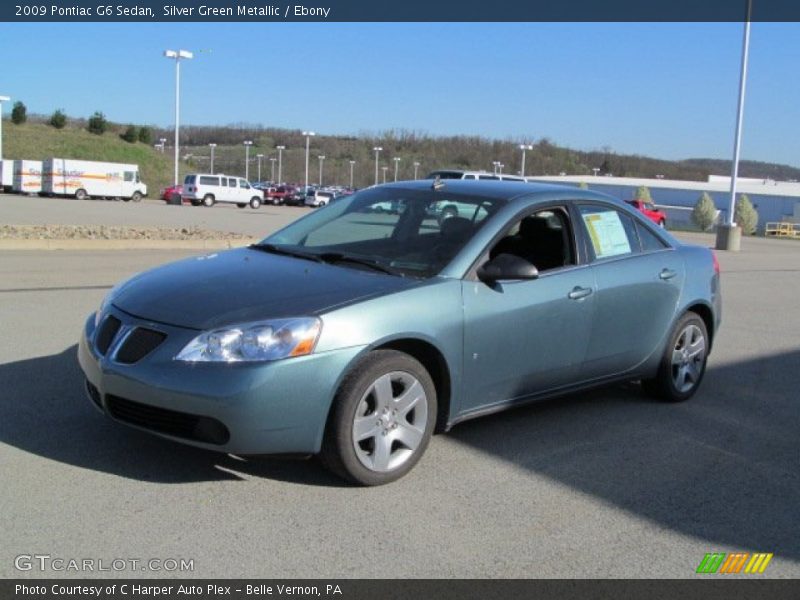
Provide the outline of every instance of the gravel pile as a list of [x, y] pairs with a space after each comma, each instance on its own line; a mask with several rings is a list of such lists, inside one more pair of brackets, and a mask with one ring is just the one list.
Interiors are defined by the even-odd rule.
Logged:
[[203, 229], [198, 227], [180, 228], [157, 228], [118, 226], [49, 225], [29, 226], [0, 225], [0, 239], [31, 239], [54, 240], [79, 239], [116, 240], [248, 240], [249, 236], [239, 233], [225, 232]]

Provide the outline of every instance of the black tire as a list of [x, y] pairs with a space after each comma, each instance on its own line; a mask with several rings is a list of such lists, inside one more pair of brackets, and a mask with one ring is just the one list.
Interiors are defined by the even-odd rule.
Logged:
[[[406, 354], [392, 350], [377, 350], [366, 355], [346, 376], [334, 399], [326, 427], [320, 458], [324, 466], [344, 479], [360, 485], [371, 486], [386, 484], [401, 478], [413, 468], [424, 453], [436, 425], [437, 402], [435, 385], [427, 371], [418, 361]], [[391, 414], [381, 417], [378, 410], [377, 399], [368, 394], [379, 379], [390, 376], [405, 376], [421, 385], [424, 396], [424, 402], [417, 401], [407, 413], [398, 417]], [[359, 450], [363, 454], [361, 459], [357, 453], [353, 430], [357, 418], [368, 420], [377, 419], [373, 443], [378, 444], [381, 437], [392, 437], [382, 443], [392, 446], [389, 455], [401, 460], [396, 467], [381, 471], [367, 467], [363, 462], [370, 452], [368, 448]], [[414, 449], [410, 449], [399, 439], [407, 424], [422, 432]], [[402, 394], [403, 388], [395, 389], [395, 381], [391, 382], [392, 393]], [[375, 403], [373, 418], [369, 404], [371, 397]], [[366, 410], [359, 418], [358, 410]], [[418, 408], [423, 406], [425, 410], [417, 413]], [[391, 433], [398, 429], [399, 423], [401, 431]]]
[[206, 194], [203, 199], [202, 202], [205, 207], [212, 207], [215, 203], [215, 199], [213, 195], [209, 194]]
[[[649, 395], [666, 402], [681, 402], [689, 399], [695, 394], [701, 383], [705, 373], [709, 346], [709, 339], [706, 326], [702, 318], [694, 312], [688, 312], [678, 320], [674, 327], [662, 357], [657, 375], [653, 378], [642, 380], [642, 387]], [[702, 342], [702, 352], [693, 357], [689, 358], [693, 351], [693, 347], [697, 349]]]
[[241, 209], [243, 209], [247, 207], [247, 203], [237, 203], [236, 206]]
[[139, 191], [135, 191], [132, 195], [130, 199], [134, 202], [140, 202], [142, 199], [142, 195]]
[[88, 198], [88, 195], [85, 189], [77, 189], [75, 193], [75, 198], [79, 200], [84, 200]]
[[196, 207], [201, 205], [202, 203], [201, 201], [193, 198], [193, 199], [190, 200], [191, 205]]
[[253, 196], [255, 197], [252, 197], [249, 203], [250, 207], [254, 209], [258, 209], [261, 205], [261, 199], [257, 197]]
[[453, 206], [446, 206], [442, 211], [439, 217], [438, 221], [440, 225], [446, 220], [450, 218], [458, 216], [458, 209]]

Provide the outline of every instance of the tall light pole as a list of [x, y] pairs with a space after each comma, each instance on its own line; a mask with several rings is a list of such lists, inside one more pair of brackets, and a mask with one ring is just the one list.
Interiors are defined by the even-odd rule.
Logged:
[[399, 157], [395, 157], [393, 158], [394, 164], [394, 181], [396, 182], [398, 178], [398, 171], [399, 163], [402, 159]]
[[165, 145], [167, 139], [162, 137], [163, 138], [159, 138], [159, 143], [160, 151], [163, 155], [165, 147]]
[[278, 151], [278, 176], [277, 183], [280, 184], [283, 182], [282, 175], [282, 152], [285, 148], [285, 145], [279, 145], [275, 147]]
[[323, 164], [325, 159], [325, 155], [320, 155], [318, 156], [319, 162], [319, 185], [321, 188], [323, 181]]
[[249, 181], [249, 149], [253, 143], [251, 140], [246, 140], [242, 143], [245, 147], [245, 179]]
[[0, 160], [2, 160], [2, 102], [9, 102], [11, 98], [8, 96], [0, 96]]
[[519, 147], [522, 151], [522, 155], [520, 173], [521, 177], [525, 177], [525, 168], [526, 150], [532, 150], [533, 146], [530, 144], [520, 144]]
[[385, 185], [386, 181], [386, 174], [388, 170], [388, 166], [382, 166], [381, 168], [383, 175], [383, 182]]
[[258, 168], [258, 180], [260, 183], [261, 179], [261, 162], [264, 156], [265, 155], [260, 153], [256, 155]]
[[498, 163], [498, 167], [499, 173], [497, 174], [502, 175], [503, 169], [505, 165], [502, 163]]
[[270, 157], [269, 159], [271, 163], [271, 180], [270, 178], [271, 183], [275, 183], [275, 163], [277, 159], [274, 157]]
[[210, 153], [210, 172], [213, 176], [214, 172], [214, 167], [215, 149], [217, 145], [216, 143], [209, 143]]
[[417, 180], [418, 178], [418, 169], [420, 165], [420, 163], [415, 161], [413, 164], [414, 168], [414, 179]]
[[303, 131], [302, 133], [306, 138], [305, 164], [305, 190], [307, 193], [308, 187], [309, 158], [310, 137], [316, 135], [314, 131]]
[[493, 161], [492, 166], [493, 164], [493, 173], [496, 174], [497, 174], [497, 170], [500, 163], [499, 161]]
[[174, 185], [178, 185], [179, 181], [179, 144], [180, 88], [180, 62], [183, 58], [187, 60], [193, 58], [193, 53], [185, 50], [164, 50], [164, 57], [175, 60], [176, 70], [175, 115], [175, 153], [174, 176]]
[[735, 200], [740, 152], [743, 114], [746, 86], [749, 49], [750, 25], [752, 0], [748, 0], [744, 30], [742, 52], [736, 126], [735, 131], [734, 148], [731, 177], [730, 199], [726, 223], [718, 227], [715, 248], [721, 250], [740, 251], [742, 229], [734, 223]]
[[379, 175], [379, 153], [384, 149], [380, 146], [376, 146], [372, 148], [375, 153], [375, 185], [378, 185], [379, 181], [378, 179]]
[[349, 161], [350, 167], [350, 189], [353, 189], [354, 179], [354, 167], [356, 163], [356, 161], [352, 160]]

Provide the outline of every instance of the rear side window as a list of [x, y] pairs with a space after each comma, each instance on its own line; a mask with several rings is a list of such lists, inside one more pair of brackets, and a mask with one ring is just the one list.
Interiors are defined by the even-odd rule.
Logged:
[[202, 185], [215, 186], [219, 186], [219, 178], [217, 177], [204, 176], [200, 176], [199, 180], [199, 184]]
[[189, 185], [191, 185], [195, 183], [196, 177], [195, 175], [187, 175], [184, 180], [184, 184]]
[[609, 207], [586, 205], [581, 205], [580, 210], [583, 222], [591, 244], [594, 255], [597, 260], [634, 254], [641, 251], [635, 224], [629, 216]]
[[496, 176], [486, 175], [480, 175], [479, 178], [481, 180], [499, 180], [500, 178]]
[[651, 252], [661, 250], [667, 247], [667, 245], [644, 225], [637, 223], [636, 226], [637, 231], [641, 244], [643, 252]]

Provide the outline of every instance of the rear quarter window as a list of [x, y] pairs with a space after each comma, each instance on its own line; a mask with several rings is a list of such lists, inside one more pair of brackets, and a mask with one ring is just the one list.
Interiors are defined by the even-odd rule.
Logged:
[[219, 186], [219, 177], [201, 176], [199, 179], [199, 184], [202, 185], [215, 186]]
[[196, 177], [195, 175], [187, 175], [184, 180], [184, 184], [189, 185], [191, 185], [195, 183]]

